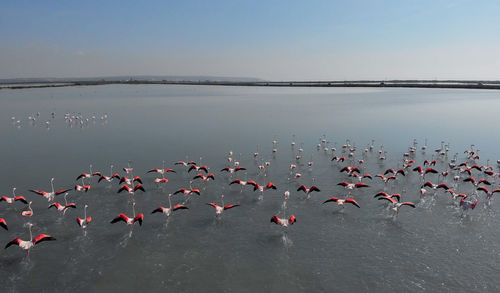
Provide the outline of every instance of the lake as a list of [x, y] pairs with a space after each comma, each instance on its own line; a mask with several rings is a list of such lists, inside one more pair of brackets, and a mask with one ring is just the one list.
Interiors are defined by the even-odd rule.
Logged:
[[[500, 92], [486, 90], [331, 88], [288, 88], [156, 85], [108, 85], [101, 86], [8, 90], [0, 90], [0, 183], [0, 194], [10, 197], [14, 188], [32, 202], [34, 215], [28, 219], [20, 214], [27, 207], [22, 202], [0, 202], [0, 218], [7, 220], [9, 231], [0, 228], [0, 244], [5, 245], [16, 236], [29, 241], [28, 221], [33, 224], [33, 235], [50, 234], [57, 241], [40, 242], [28, 253], [15, 246], [3, 249], [0, 255], [1, 286], [7, 292], [94, 292], [111, 291], [138, 292], [278, 292], [494, 292], [499, 290], [500, 256], [500, 201], [493, 196], [491, 203], [472, 184], [462, 181], [468, 176], [455, 170], [444, 179], [438, 174], [427, 174], [424, 181], [443, 182], [479, 201], [475, 209], [464, 212], [448, 192], [430, 188], [424, 197], [419, 193], [424, 179], [409, 167], [405, 176], [386, 184], [374, 176], [390, 168], [403, 168], [404, 155], [417, 139], [416, 151], [407, 158], [415, 160], [414, 166], [423, 165], [424, 160], [437, 160], [436, 171], [446, 171], [455, 154], [458, 162], [474, 164], [463, 151], [473, 148], [481, 157], [474, 163], [491, 166], [498, 173]], [[117, 192], [120, 187], [117, 181], [109, 183], [95, 177], [84, 181], [92, 187], [85, 193], [72, 190], [66, 198], [78, 207], [62, 213], [52, 208], [46, 199], [27, 190], [33, 189], [50, 191], [51, 177], [56, 189], [73, 188], [81, 172], [98, 171], [111, 176], [110, 164], [120, 176], [129, 163], [134, 170], [131, 175], [141, 177], [146, 191], [131, 195]], [[346, 165], [354, 165], [373, 176], [373, 180], [363, 179], [370, 187], [349, 191], [337, 184], [342, 181], [358, 182], [340, 170]], [[396, 218], [385, 201], [376, 200], [373, 195], [384, 190], [390, 193], [402, 193], [402, 200], [415, 203], [416, 208], [402, 207]], [[159, 206], [168, 207], [168, 195], [182, 187], [200, 189], [200, 195], [171, 195], [172, 204], [185, 204], [189, 209], [176, 211], [167, 219], [163, 213], [150, 213]], [[216, 179], [208, 182], [193, 178], [197, 173], [174, 163], [183, 160], [208, 166]], [[144, 214], [143, 226], [109, 222], [120, 213], [131, 216], [133, 201], [137, 212]], [[283, 194], [289, 190], [285, 215], [295, 215], [297, 222], [285, 228], [270, 222], [272, 215], [282, 216]], [[254, 180], [260, 184], [275, 183], [277, 190], [254, 191], [250, 186], [228, 185], [233, 179]], [[346, 204], [345, 208], [324, 201], [333, 196], [354, 198], [361, 208]], [[177, 172], [164, 174], [169, 182], [161, 185], [154, 182], [161, 174], [145, 172], [163, 165]], [[226, 204], [239, 204], [217, 216], [208, 203], [220, 203], [222, 193]], [[83, 217], [85, 203], [92, 220], [85, 232], [76, 224], [75, 217]], [[330, 161], [334, 155], [348, 157], [350, 151], [341, 147], [347, 143], [356, 148], [352, 159], [342, 162]], [[297, 189], [301, 184], [317, 186], [321, 191], [307, 196]], [[498, 188], [498, 180], [473, 169], [473, 177], [488, 179], [492, 184], [489, 189]], [[227, 166], [234, 167], [235, 161], [247, 169], [231, 174], [219, 171]], [[443, 145], [450, 150], [444, 155], [434, 152]], [[461, 176], [458, 182], [452, 181], [455, 174]], [[65, 203], [61, 195], [54, 200]]]

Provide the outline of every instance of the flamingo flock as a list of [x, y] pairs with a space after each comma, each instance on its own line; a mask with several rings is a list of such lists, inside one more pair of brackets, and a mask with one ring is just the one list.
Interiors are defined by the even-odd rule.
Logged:
[[[78, 210], [80, 202], [68, 202], [67, 197], [71, 192], [80, 192], [80, 199], [96, 186], [105, 185], [109, 188], [116, 186], [116, 193], [127, 201], [127, 211], [123, 210], [115, 216], [104, 219], [92, 218], [88, 203], [83, 204], [83, 218], [76, 217], [76, 224], [87, 233], [89, 226], [105, 222], [113, 224], [124, 222], [132, 230], [137, 222], [140, 227], [148, 221], [143, 212], [136, 211], [137, 201], [143, 198], [137, 194], [148, 194], [150, 188], [148, 184], [156, 183], [157, 189], [167, 194], [168, 206], [160, 204], [150, 214], [163, 214], [168, 220], [176, 211], [197, 212], [189, 206], [193, 194], [193, 201], [205, 201], [205, 192], [212, 192], [209, 187], [216, 184], [230, 190], [239, 185], [240, 193], [252, 198], [256, 193], [255, 201], [265, 203], [264, 192], [269, 192], [274, 197], [282, 193], [283, 199], [281, 210], [271, 215], [271, 222], [289, 230], [297, 221], [297, 216], [287, 213], [287, 203], [290, 199], [306, 201], [310, 205], [314, 205], [313, 191], [323, 204], [334, 203], [342, 213], [347, 205], [362, 210], [362, 204], [370, 198], [376, 199], [379, 209], [386, 215], [395, 219], [401, 210], [418, 209], [421, 202], [451, 194], [451, 203], [463, 218], [482, 201], [488, 206], [499, 191], [497, 180], [500, 176], [493, 166], [488, 164], [480, 165], [479, 151], [472, 146], [464, 152], [463, 161], [459, 162], [459, 154], [449, 155], [450, 146], [444, 143], [433, 152], [431, 160], [422, 160], [418, 158], [417, 140], [413, 141], [401, 158], [393, 160], [397, 164], [391, 168], [386, 166], [389, 154], [382, 145], [377, 152], [373, 139], [365, 148], [359, 148], [348, 139], [337, 152], [337, 147], [330, 147], [326, 136], [321, 137], [317, 146], [317, 152], [324, 152], [325, 163], [339, 176], [327, 182], [318, 182], [311, 174], [317, 163], [312, 159], [303, 162], [303, 147], [296, 149], [295, 135], [290, 145], [293, 155], [283, 176], [283, 184], [276, 184], [270, 181], [268, 172], [273, 164], [272, 160], [265, 161], [260, 152], [249, 154], [249, 160], [254, 160], [254, 166], [240, 166], [243, 157], [235, 159], [232, 150], [225, 155], [225, 161], [218, 166], [199, 165], [194, 161], [175, 161], [169, 169], [164, 160], [161, 168], [152, 168], [139, 171], [147, 177], [141, 178], [130, 162], [121, 169], [125, 174], [113, 173], [114, 164], [110, 166], [109, 176], [94, 170], [91, 164], [88, 172], [83, 172], [75, 178], [83, 184], [57, 190], [54, 186], [55, 178], [50, 178], [50, 190], [28, 189], [33, 193], [41, 196], [49, 202], [48, 209], [55, 208], [63, 216], [71, 210]], [[16, 245], [28, 252], [41, 242], [57, 240], [49, 234], [41, 234], [34, 238], [32, 234], [33, 224], [29, 221], [24, 225], [29, 229], [30, 239], [25, 241], [17, 237], [8, 242], [4, 248]], [[28, 201], [24, 195], [17, 195], [15, 186], [10, 197], [0, 196], [0, 206], [16, 204], [25, 206], [19, 214], [26, 219], [36, 216], [32, 207], [32, 200]], [[230, 198], [231, 204], [226, 204], [223, 192], [219, 202], [204, 202], [213, 208], [217, 219], [221, 220], [227, 210], [240, 207], [236, 210], [247, 209], [250, 204], [242, 204], [239, 200]], [[182, 188], [170, 187], [168, 176], [178, 176], [187, 182]], [[1, 217], [0, 226], [6, 231], [20, 231], [7, 225], [9, 219]], [[280, 152], [276, 137], [272, 142], [271, 158]], [[368, 170], [366, 160], [376, 161], [378, 167]], [[409, 193], [419, 194], [419, 198], [408, 201]], [[64, 204], [54, 200], [64, 194]], [[424, 156], [427, 149], [427, 141], [420, 151]], [[355, 208], [344, 212], [356, 213]], [[151, 179], [151, 175], [160, 176]], [[365, 197], [370, 193], [374, 197]]]

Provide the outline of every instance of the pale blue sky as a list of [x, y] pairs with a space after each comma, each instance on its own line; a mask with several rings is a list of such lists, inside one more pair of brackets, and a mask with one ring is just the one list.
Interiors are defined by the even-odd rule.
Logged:
[[121, 75], [206, 75], [256, 77], [274, 80], [305, 79], [354, 79], [415, 78], [500, 79], [500, 1], [437, 0], [389, 1], [215, 1], [62, 1], [1, 1], [0, 18], [0, 78], [19, 77], [66, 77]]

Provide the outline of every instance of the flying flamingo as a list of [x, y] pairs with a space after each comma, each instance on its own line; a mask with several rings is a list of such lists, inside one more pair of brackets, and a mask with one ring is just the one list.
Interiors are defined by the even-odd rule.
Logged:
[[139, 176], [136, 176], [132, 178], [127, 178], [126, 176], [122, 176], [119, 182], [119, 184], [120, 184], [124, 183], [128, 185], [132, 185], [134, 183], [132, 182], [137, 182], [143, 185], [142, 180]]
[[145, 190], [144, 188], [140, 183], [132, 188], [127, 185], [122, 185], [122, 186], [118, 191], [117, 193], [119, 193], [125, 190], [130, 194], [133, 195], [137, 190], [141, 190], [141, 191], [145, 192]]
[[179, 189], [172, 194], [174, 195], [180, 193], [182, 193], [187, 196], [187, 195], [191, 195], [193, 193], [200, 195], [200, 190], [198, 189], [191, 189], [181, 188]]
[[11, 246], [12, 245], [17, 245], [21, 248], [28, 251], [28, 257], [29, 255], [30, 249], [40, 242], [56, 240], [55, 238], [47, 234], [41, 234], [34, 238], [33, 240], [32, 233], [32, 228], [33, 224], [29, 224], [30, 240], [25, 241], [19, 238], [15, 238], [8, 243], [5, 247], [5, 249]]
[[80, 178], [82, 179], [82, 185], [75, 185], [74, 189], [75, 191], [79, 191], [88, 192], [88, 190], [92, 187], [89, 185], [85, 185], [84, 181], [84, 177]]
[[208, 167], [204, 165], [205, 166], [198, 166], [193, 164], [188, 170], [188, 173], [193, 170], [198, 171], [196, 172], [200, 172], [200, 170], [206, 172], [204, 173], [208, 173], [208, 169], [209, 169]]
[[463, 211], [462, 214], [470, 209], [474, 209], [476, 206], [478, 202], [478, 200], [473, 201], [465, 200], [466, 197], [462, 197], [461, 201], [460, 202], [460, 206], [461, 206]]
[[87, 213], [86, 212], [88, 205], [85, 205], [84, 208], [84, 217], [82, 218], [77, 217], [76, 220], [77, 224], [83, 229], [86, 229], [88, 224], [92, 221], [92, 217], [87, 217]]
[[208, 182], [210, 179], [215, 180], [214, 174], [212, 173], [211, 173], [206, 176], [203, 174], [201, 173], [197, 175], [193, 178], [193, 180], [196, 179], [200, 178], [201, 179], [205, 182]]
[[86, 178], [90, 179], [93, 176], [101, 176], [101, 173], [99, 172], [93, 172], [92, 169], [92, 165], [90, 165], [90, 172], [88, 173], [82, 173], [75, 179], [78, 180], [82, 178]]
[[344, 181], [337, 184], [338, 185], [344, 186], [345, 188], [349, 190], [354, 190], [352, 189], [357, 188], [370, 187], [365, 183], [349, 183]]
[[155, 172], [160, 174], [163, 175], [168, 172], [171, 172], [176, 173], [176, 171], [170, 168], [165, 168], [165, 161], [163, 161], [163, 165], [162, 168], [155, 168], [148, 171], [147, 173], [150, 173]]
[[110, 176], [102, 175], [100, 177], [98, 181], [98, 183], [102, 181], [103, 180], [107, 180], [105, 181], [110, 182], [115, 178], [119, 179], [121, 178], [118, 173], [114, 173], [113, 175], [113, 165], [110, 165]]
[[478, 181], [473, 177], [469, 177], [464, 179], [463, 178], [463, 182], [470, 182], [476, 187], [478, 187], [479, 184], [491, 185], [491, 183], [485, 179], [481, 179]]
[[231, 209], [231, 208], [239, 206], [240, 205], [236, 204], [224, 205], [224, 196], [222, 193], [221, 198], [221, 203], [223, 203], [219, 206], [218, 204], [214, 203], [207, 203], [207, 205], [209, 205], [215, 208], [216, 216], [220, 216], [224, 210]]
[[153, 210], [151, 214], [160, 212], [166, 215], [166, 217], [169, 217], [171, 214], [173, 212], [180, 209], [189, 209], [185, 205], [179, 204], [172, 206], [171, 199], [172, 194], [169, 194], [168, 197], [169, 203], [169, 207], [167, 208], [160, 206], [154, 210]]
[[384, 196], [377, 199], [382, 200], [386, 200], [392, 203], [392, 208], [395, 212], [395, 216], [396, 215], [399, 213], [399, 209], [403, 206], [409, 206], [413, 208], [415, 208], [415, 204], [411, 202], [402, 202], [400, 203], [395, 200], [391, 197], [388, 197]]
[[24, 204], [28, 204], [28, 203], [25, 197], [21, 195], [17, 196], [16, 196], [15, 192], [16, 188], [14, 186], [13, 191], [13, 197], [8, 197], [4, 196], [0, 197], [0, 202], [3, 201], [4, 201], [9, 204], [11, 204], [15, 202], [16, 201], [20, 201], [24, 203]]
[[308, 189], [305, 185], [301, 185], [297, 190], [298, 191], [302, 191], [307, 194], [307, 198], [310, 198], [310, 194], [315, 191], [318, 192], [320, 192], [320, 189], [315, 186], [314, 185], [309, 188]]
[[360, 208], [359, 204], [357, 203], [355, 199], [351, 198], [341, 199], [334, 197], [332, 197], [327, 200], [323, 202], [323, 204], [329, 202], [337, 202], [337, 204], [343, 208], [345, 203], [350, 203], [355, 206], [359, 208]]
[[494, 193], [500, 193], [500, 189], [498, 188], [491, 191], [486, 188], [487, 187], [482, 186], [480, 187], [478, 187], [477, 190], [482, 191], [486, 194], [488, 200], [488, 204], [490, 204], [491, 200], [492, 197]]
[[156, 183], [167, 183], [170, 181], [166, 178], [155, 178], [154, 181]]
[[122, 213], [121, 213], [110, 222], [112, 224], [117, 222], [122, 221], [131, 226], [135, 224], [135, 222], [139, 222], [139, 225], [142, 226], [142, 221], [143, 223], [144, 216], [142, 213], [136, 216], [135, 207], [136, 203], [134, 201], [133, 204], [133, 217], [129, 217]]
[[57, 202], [50, 204], [48, 208], [49, 209], [53, 207], [54, 207], [64, 215], [67, 210], [67, 209], [72, 208], [76, 208], [76, 204], [75, 203], [71, 203], [64, 205], [61, 204]]
[[50, 182], [51, 184], [51, 188], [52, 188], [51, 192], [47, 192], [38, 190], [28, 190], [30, 191], [43, 196], [44, 197], [49, 201], [52, 201], [56, 195], [59, 195], [67, 192], [71, 190], [71, 189], [60, 190], [56, 192], [55, 190], [54, 192], [54, 186], [53, 184], [54, 178], [51, 178]]
[[232, 174], [239, 171], [244, 170], [246, 170], [246, 168], [238, 166], [239, 167], [234, 168], [226, 167], [221, 170], [222, 173], [224, 171], [229, 173]]
[[376, 198], [381, 196], [386, 197], [393, 198], [397, 198], [397, 201], [400, 201], [401, 195], [402, 194], [397, 193], [390, 195], [386, 192], [382, 191], [378, 193], [373, 197]]

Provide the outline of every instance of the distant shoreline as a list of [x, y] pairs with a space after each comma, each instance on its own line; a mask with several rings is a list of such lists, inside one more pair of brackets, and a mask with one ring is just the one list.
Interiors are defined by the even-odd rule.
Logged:
[[58, 87], [87, 86], [119, 84], [132, 85], [164, 84], [185, 85], [201, 85], [224, 86], [248, 86], [271, 87], [363, 87], [386, 88], [430, 88], [453, 89], [483, 89], [500, 90], [500, 81], [485, 81], [435, 80], [397, 80], [371, 81], [367, 80], [351, 81], [253, 81], [175, 81], [161, 80], [163, 81], [139, 80], [109, 81], [104, 80], [102, 81], [94, 81], [40, 82], [25, 82], [4, 84], [0, 84], [0, 90], [13, 89], [53, 88]]

